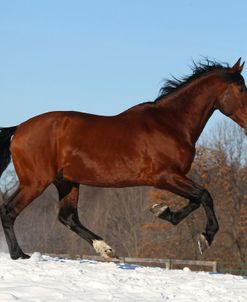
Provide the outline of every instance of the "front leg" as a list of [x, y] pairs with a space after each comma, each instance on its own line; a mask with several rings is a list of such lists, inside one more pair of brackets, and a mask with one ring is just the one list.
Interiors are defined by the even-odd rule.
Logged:
[[190, 201], [188, 205], [179, 210], [175, 212], [171, 211], [169, 207], [167, 205], [163, 204], [155, 204], [151, 207], [150, 211], [156, 216], [161, 219], [166, 220], [170, 222], [174, 225], [176, 225], [182, 221], [185, 218], [192, 212], [198, 208], [200, 207], [200, 203], [194, 202], [195, 201]]
[[166, 178], [164, 177], [160, 180], [156, 186], [156, 188], [165, 189], [169, 191], [185, 198], [189, 200], [189, 204], [181, 209], [175, 212], [171, 211], [170, 208], [163, 204], [159, 205], [154, 205], [150, 210], [155, 215], [160, 218], [168, 221], [175, 225], [182, 221], [186, 217], [192, 212], [198, 208], [202, 204], [204, 208], [207, 218], [207, 223], [205, 232], [201, 234], [198, 238], [199, 249], [201, 253], [208, 247], [212, 244], [214, 237], [217, 232], [219, 228], [217, 219], [214, 211], [213, 200], [211, 196], [207, 190], [196, 184], [191, 180], [184, 176], [175, 174]]

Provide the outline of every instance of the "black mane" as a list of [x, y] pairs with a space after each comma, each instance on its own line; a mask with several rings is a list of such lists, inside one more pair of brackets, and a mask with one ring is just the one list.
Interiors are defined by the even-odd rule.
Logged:
[[192, 73], [191, 75], [185, 76], [181, 78], [180, 79], [173, 76], [172, 75], [172, 79], [167, 79], [165, 82], [164, 86], [160, 89], [158, 98], [155, 100], [158, 100], [164, 96], [165, 96], [173, 92], [178, 88], [182, 87], [191, 82], [199, 77], [203, 74], [211, 71], [223, 69], [221, 70], [227, 70], [231, 67], [226, 63], [220, 63], [210, 59], [206, 58], [204, 62], [195, 63], [193, 60], [193, 66], [191, 67]]

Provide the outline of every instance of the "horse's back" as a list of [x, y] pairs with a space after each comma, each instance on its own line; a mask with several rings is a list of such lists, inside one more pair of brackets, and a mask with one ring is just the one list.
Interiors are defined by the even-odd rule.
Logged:
[[[120, 153], [124, 153], [131, 161], [131, 136], [130, 129], [134, 131], [136, 120], [127, 117], [115, 116], [101, 116], [78, 112], [68, 111], [66, 112], [50, 112], [34, 117], [19, 125], [12, 140], [11, 147], [11, 151], [16, 170], [19, 178], [26, 178], [31, 175], [35, 175], [36, 179], [41, 178], [45, 179], [51, 183], [59, 172], [66, 174], [67, 178], [83, 183], [95, 184], [98, 181], [96, 175], [100, 175], [101, 179], [105, 174], [105, 184], [102, 179], [102, 185], [107, 184], [107, 175], [100, 170], [104, 165], [104, 169], [109, 168], [109, 174], [113, 164], [126, 167], [125, 172], [132, 170], [130, 166], [123, 164], [123, 158], [116, 160]], [[134, 124], [130, 123], [135, 120]]]

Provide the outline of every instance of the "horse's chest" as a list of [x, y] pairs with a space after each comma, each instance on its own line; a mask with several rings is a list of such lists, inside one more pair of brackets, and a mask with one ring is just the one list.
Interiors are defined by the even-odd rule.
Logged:
[[171, 146], [164, 145], [163, 149], [159, 149], [156, 154], [156, 158], [157, 168], [159, 171], [162, 170], [168, 170], [174, 169], [179, 170], [183, 173], [187, 173], [189, 170], [193, 161], [195, 152], [195, 149], [189, 146], [183, 145], [176, 145], [178, 146], [170, 145]]

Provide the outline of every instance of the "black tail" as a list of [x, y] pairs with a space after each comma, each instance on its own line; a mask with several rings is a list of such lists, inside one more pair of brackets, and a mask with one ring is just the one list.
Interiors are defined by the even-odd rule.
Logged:
[[11, 137], [15, 132], [17, 128], [15, 125], [14, 127], [4, 128], [0, 128], [0, 177], [10, 162], [11, 155], [10, 150]]

